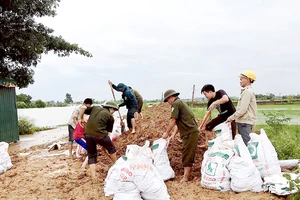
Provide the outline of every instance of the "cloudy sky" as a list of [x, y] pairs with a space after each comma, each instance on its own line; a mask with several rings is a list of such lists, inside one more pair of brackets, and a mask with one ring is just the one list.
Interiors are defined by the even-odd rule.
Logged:
[[[31, 95], [35, 99], [63, 101], [66, 93], [70, 93], [75, 101], [83, 101], [87, 96], [100, 100], [109, 100], [113, 98], [107, 80], [117, 83], [122, 82], [138, 90], [144, 98], [148, 100], [161, 98], [163, 92], [171, 88], [181, 92], [181, 98], [191, 98], [193, 84], [196, 88], [195, 97], [204, 97], [200, 93], [201, 88], [204, 84], [211, 83], [218, 89], [223, 89], [231, 96], [239, 96], [240, 89], [238, 75], [246, 69], [252, 69], [257, 74], [257, 81], [253, 85], [256, 94], [272, 93], [276, 95], [283, 95], [300, 93], [299, 77], [300, 67], [300, 0], [251, 0], [246, 1], [234, 0], [225, 1], [221, 0], [130, 0], [126, 1], [109, 0], [62, 0], [54, 18], [45, 18], [38, 20], [55, 30], [54, 35], [60, 35], [70, 43], [76, 43], [93, 54], [93, 58], [88, 58], [74, 54], [66, 58], [60, 58], [52, 54], [44, 55], [40, 64], [35, 69], [35, 83], [25, 89], [17, 90], [17, 94], [24, 93]], [[116, 93], [118, 100], [121, 93]]]

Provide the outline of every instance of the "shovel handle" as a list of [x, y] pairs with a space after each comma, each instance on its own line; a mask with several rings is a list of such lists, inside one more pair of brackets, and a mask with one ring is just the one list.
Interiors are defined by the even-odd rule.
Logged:
[[210, 110], [208, 110], [205, 115], [200, 125], [200, 129], [201, 131], [203, 127], [207, 122], [210, 116], [212, 111]]
[[[113, 88], [112, 89], [112, 85], [109, 84], [111, 89], [111, 91], [113, 95], [114, 101], [117, 103], [116, 99]], [[119, 109], [118, 110], [119, 116], [122, 123], [123, 123], [122, 117]]]

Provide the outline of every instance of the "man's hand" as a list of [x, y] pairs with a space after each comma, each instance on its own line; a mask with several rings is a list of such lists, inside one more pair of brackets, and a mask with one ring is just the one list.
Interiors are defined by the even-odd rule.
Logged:
[[164, 132], [162, 137], [163, 139], [167, 139], [169, 136], [170, 135], [166, 132]]
[[229, 118], [228, 118], [225, 123], [231, 123], [233, 120]]
[[108, 79], [108, 83], [111, 87], [113, 83], [109, 80]]
[[208, 110], [213, 111], [213, 109], [217, 106], [214, 101], [209, 107]]

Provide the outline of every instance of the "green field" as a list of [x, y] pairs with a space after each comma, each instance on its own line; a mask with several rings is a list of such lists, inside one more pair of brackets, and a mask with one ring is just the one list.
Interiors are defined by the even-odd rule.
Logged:
[[[270, 112], [274, 113], [278, 112], [282, 114], [286, 117], [292, 118], [291, 119], [288, 123], [288, 124], [295, 125], [300, 125], [300, 104], [286, 104], [284, 105], [258, 105], [258, 110], [257, 125], [262, 125], [266, 124], [265, 122], [266, 118], [263, 113], [263, 112], [267, 113]], [[202, 107], [191, 107], [192, 110], [196, 117], [197, 118], [202, 119], [205, 114], [206, 110], [206, 108]], [[212, 114], [212, 118], [214, 118], [218, 113], [215, 109]]]
[[[255, 132], [259, 134], [261, 127], [265, 130], [270, 140], [275, 148], [277, 153], [280, 160], [289, 159], [300, 159], [300, 108], [300, 104], [287, 104], [285, 105], [258, 105], [258, 113], [257, 122], [255, 126]], [[274, 123], [266, 124], [266, 120], [271, 117], [268, 117], [263, 114], [264, 113], [271, 113], [274, 117], [276, 119], [291, 118], [289, 122], [279, 123], [278, 124], [276, 120]], [[191, 107], [192, 110], [196, 117], [197, 118], [202, 119], [206, 112], [206, 108], [202, 107]], [[216, 117], [218, 113], [215, 109], [212, 114], [211, 118]]]

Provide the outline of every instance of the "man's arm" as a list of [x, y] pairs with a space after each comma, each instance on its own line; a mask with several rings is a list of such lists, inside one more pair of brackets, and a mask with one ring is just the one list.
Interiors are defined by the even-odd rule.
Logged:
[[209, 106], [208, 110], [212, 110], [211, 111], [218, 105], [224, 104], [225, 103], [229, 101], [229, 99], [227, 95], [225, 94], [224, 94], [221, 99], [215, 101]]
[[229, 122], [233, 121], [239, 118], [246, 113], [250, 103], [251, 95], [248, 91], [245, 90], [241, 95], [239, 106], [237, 108], [236, 112], [234, 114], [229, 117], [228, 118], [226, 121]]
[[83, 121], [83, 116], [87, 108], [87, 106], [81, 106], [79, 112], [78, 118], [78, 122], [82, 125], [84, 120]]
[[168, 138], [171, 131], [176, 124], [176, 118], [172, 118], [169, 120], [169, 124], [165, 133], [164, 133], [162, 137], [163, 139], [167, 139]]

